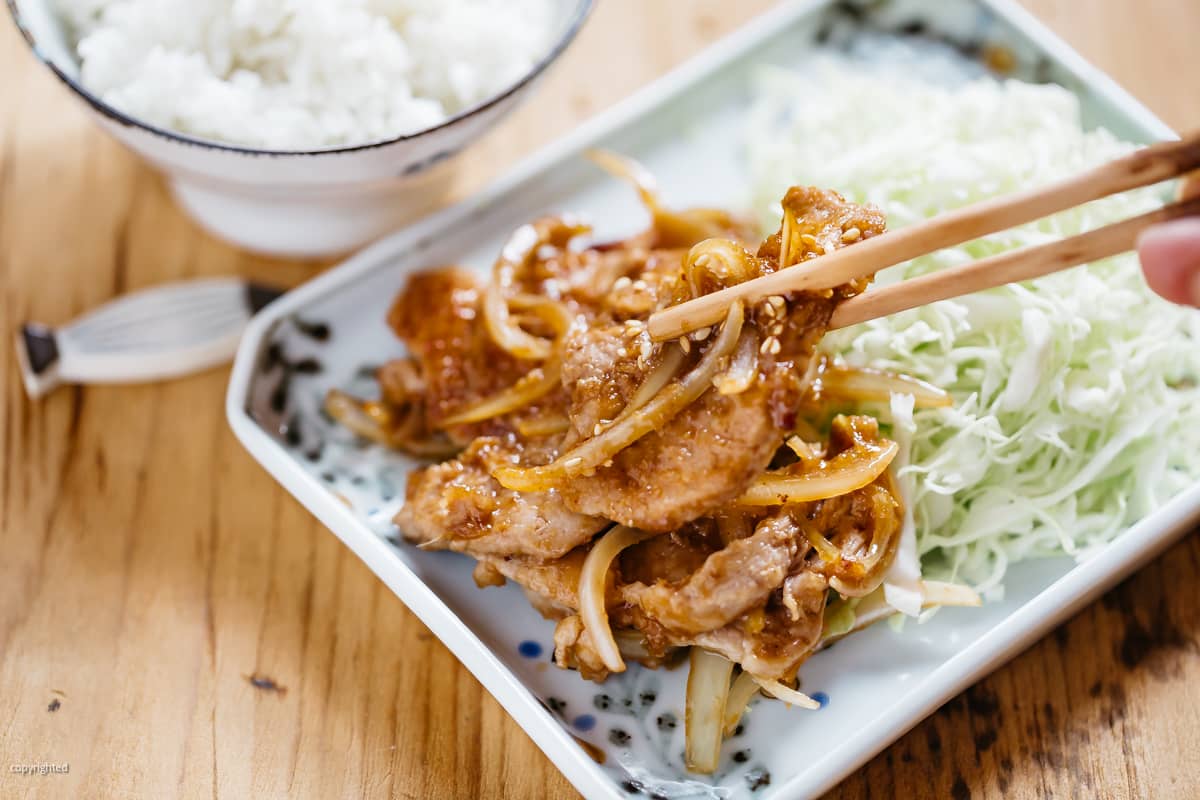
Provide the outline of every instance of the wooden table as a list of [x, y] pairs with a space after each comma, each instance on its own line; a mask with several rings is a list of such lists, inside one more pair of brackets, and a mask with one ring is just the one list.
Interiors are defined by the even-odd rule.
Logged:
[[[0, 797], [428, 798], [573, 797], [570, 786], [469, 674], [369, 571], [273, 482], [236, 444], [223, 416], [224, 370], [157, 386], [63, 390], [35, 405], [24, 398], [10, 346], [0, 346], [3, 459], [0, 463]], [[1200, 766], [1200, 539], [1193, 535], [1037, 646], [938, 712], [844, 783], [836, 797], [1196, 797]], [[76, 102], [32, 59], [7, 22], [0, 24], [0, 332], [25, 319], [61, 322], [121, 292], [177, 278], [235, 273], [295, 284], [320, 268], [247, 256], [203, 234], [174, 206], [157, 176], [90, 125]], [[566, 132], [770, 4], [766, 1], [603, 0], [588, 27], [536, 99], [471, 154], [460, 191], [478, 187], [511, 160]], [[1190, 0], [1024, 0], [1028, 6], [1177, 128], [1200, 126], [1200, 3]], [[12, 775], [9, 764], [67, 761], [69, 774]], [[272, 677], [280, 691], [257, 689], [246, 678], [254, 672]]]

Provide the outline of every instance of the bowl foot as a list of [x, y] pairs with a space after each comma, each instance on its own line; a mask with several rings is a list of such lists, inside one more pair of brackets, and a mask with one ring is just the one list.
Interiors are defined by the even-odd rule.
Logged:
[[365, 187], [295, 187], [271, 191], [198, 182], [185, 177], [173, 177], [169, 183], [179, 204], [208, 232], [241, 248], [266, 255], [300, 259], [332, 257], [349, 253], [432, 211], [444, 202], [451, 184], [452, 170], [437, 167], [413, 178]]

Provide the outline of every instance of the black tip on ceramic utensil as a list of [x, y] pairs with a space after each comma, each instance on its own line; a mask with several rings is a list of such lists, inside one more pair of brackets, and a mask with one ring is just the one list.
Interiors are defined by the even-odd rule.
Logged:
[[36, 323], [25, 323], [20, 330], [20, 336], [25, 349], [30, 368], [35, 374], [43, 374], [58, 358], [58, 349], [53, 329]]
[[54, 329], [37, 323], [25, 323], [17, 331], [15, 343], [23, 382], [30, 397], [39, 397], [58, 383], [54, 373], [54, 368], [59, 359], [59, 350]]
[[256, 313], [283, 294], [283, 290], [250, 282], [246, 284], [246, 302], [252, 313]]

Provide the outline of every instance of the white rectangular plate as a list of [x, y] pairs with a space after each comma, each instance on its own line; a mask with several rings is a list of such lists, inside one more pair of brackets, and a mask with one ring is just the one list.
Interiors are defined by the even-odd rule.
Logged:
[[549, 665], [553, 626], [533, 611], [515, 586], [479, 591], [471, 581], [471, 559], [450, 553], [423, 552], [399, 542], [390, 520], [402, 501], [405, 476], [414, 462], [357, 441], [321, 414], [321, 398], [333, 385], [362, 393], [374, 391], [367, 368], [403, 351], [384, 323], [385, 312], [408, 271], [450, 262], [486, 269], [513, 228], [543, 213], [572, 210], [590, 217], [600, 238], [630, 233], [645, 224], [629, 190], [578, 157], [587, 147], [602, 146], [635, 156], [656, 173], [670, 205], [740, 207], [748, 195], [741, 153], [741, 119], [751, 74], [763, 64], [794, 65], [822, 39], [835, 46], [843, 35], [869, 27], [950, 42], [969, 54], [984, 44], [1002, 44], [1015, 55], [1020, 76], [1063, 83], [1080, 97], [1089, 124], [1102, 124], [1124, 138], [1144, 142], [1173, 135], [1162, 123], [1008, 0], [896, 0], [863, 4], [808, 1], [785, 4], [521, 166], [481, 194], [398, 233], [269, 306], [252, 322], [239, 352], [227, 398], [228, 419], [242, 443], [279, 481], [357, 554], [450, 648], [587, 797], [810, 797], [828, 788], [961, 690], [1009, 658], [1160, 551], [1200, 515], [1200, 490], [1189, 491], [1082, 565], [1065, 559], [1023, 563], [1008, 572], [1006, 599], [979, 609], [947, 609], [924, 625], [876, 626], [811, 659], [803, 669], [804, 687], [826, 703], [820, 711], [806, 712], [761, 702], [747, 716], [743, 730], [726, 743], [719, 772], [711, 777], [690, 776], [682, 768], [684, 671], [631, 670], [599, 687]]

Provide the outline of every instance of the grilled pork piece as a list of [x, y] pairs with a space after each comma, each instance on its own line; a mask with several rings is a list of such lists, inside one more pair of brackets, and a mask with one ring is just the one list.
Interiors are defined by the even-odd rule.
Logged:
[[[724, 545], [715, 520], [699, 520], [682, 531], [656, 537], [624, 551], [613, 569], [606, 603], [613, 630], [637, 633], [646, 656], [659, 662], [674, 648], [697, 645], [723, 655], [762, 678], [790, 679], [819, 642], [830, 577], [843, 565], [830, 563], [810, 542], [804, 530], [816, 523], [829, 525], [855, 541], [887, 541], [897, 537], [904, 513], [881, 482], [839, 497], [792, 507], [760, 518], [749, 535]], [[560, 666], [578, 668], [585, 677], [600, 681], [608, 674], [577, 614], [578, 569], [554, 572], [560, 580], [548, 586], [544, 566], [512, 558], [500, 568], [507, 577], [553, 602], [551, 618], [561, 620], [555, 634], [556, 660]], [[581, 564], [588, 545], [570, 555]], [[859, 555], [851, 544], [846, 556]]]
[[[859, 285], [824, 297], [809, 295], [763, 303], [753, 316], [759, 344], [759, 377], [750, 388], [732, 396], [710, 391], [669, 422], [663, 429], [647, 435], [591, 474], [567, 480], [560, 488], [566, 505], [574, 510], [651, 531], [669, 531], [733, 501], [767, 467], [779, 443], [792, 429], [796, 410], [807, 388], [807, 367], [840, 297], [861, 290]], [[586, 439], [622, 410], [650, 368], [625, 327], [595, 328], [572, 339], [564, 369], [564, 384], [570, 397], [570, 415], [576, 431]], [[880, 212], [850, 203], [833, 191], [793, 188], [784, 199], [784, 207], [796, 224], [789, 241], [789, 260], [805, 260], [883, 232], [885, 222]], [[780, 233], [766, 240], [753, 264], [758, 274], [775, 271], [780, 253]]]
[[496, 463], [512, 458], [516, 446], [511, 439], [480, 437], [457, 458], [414, 472], [408, 481], [405, 503], [395, 521], [407, 538], [424, 546], [465, 552], [478, 557], [520, 555], [543, 561], [559, 559], [609, 525], [605, 520], [576, 513], [566, 508], [557, 492], [521, 493], [503, 488], [490, 474]]
[[[532, 368], [533, 363], [515, 358], [493, 343], [478, 316], [482, 287], [475, 273], [458, 268], [442, 268], [414, 274], [389, 311], [387, 322], [407, 347], [411, 357], [402, 360], [423, 384], [422, 400], [427, 424], [432, 428], [442, 428], [460, 447], [469, 444], [476, 436], [509, 432], [510, 420], [497, 419], [475, 424], [445, 427], [442, 421], [473, 404], [512, 385]], [[384, 398], [398, 404], [410, 398], [388, 392], [388, 383], [383, 381]], [[381, 371], [381, 375], [400, 371], [397, 364], [388, 364]]]

